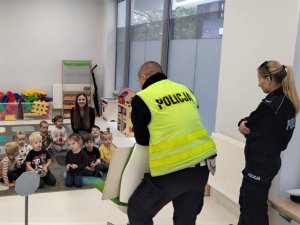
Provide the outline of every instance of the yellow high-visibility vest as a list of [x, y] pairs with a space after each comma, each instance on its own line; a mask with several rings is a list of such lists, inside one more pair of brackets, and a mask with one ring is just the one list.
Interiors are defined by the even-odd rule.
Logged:
[[186, 86], [176, 83], [166, 79], [152, 84], [145, 89], [137, 93], [149, 108], [151, 115], [151, 120], [148, 126], [150, 135], [149, 146], [149, 163], [150, 171], [152, 176], [159, 176], [183, 169], [196, 164], [212, 155], [216, 154], [216, 148], [214, 143], [202, 123], [197, 107], [197, 101], [195, 97]]

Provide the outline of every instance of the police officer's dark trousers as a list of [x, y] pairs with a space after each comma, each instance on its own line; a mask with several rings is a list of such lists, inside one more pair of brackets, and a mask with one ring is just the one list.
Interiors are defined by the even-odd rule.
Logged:
[[273, 179], [276, 175], [280, 169], [281, 163], [280, 157], [276, 157], [268, 160], [266, 162], [262, 163], [246, 162], [246, 166], [243, 172], [243, 179], [242, 184], [240, 190], [239, 202], [240, 206], [240, 216], [238, 225], [269, 225], [268, 214], [268, 207], [267, 203], [269, 191]]
[[167, 204], [172, 201], [174, 209], [173, 221], [175, 225], [195, 225], [196, 219], [202, 208], [203, 204], [203, 198], [205, 186], [207, 182], [209, 173], [207, 166], [203, 166], [197, 165], [198, 166], [185, 169], [165, 175], [154, 177], [152, 177], [148, 174], [145, 175], [142, 181], [130, 198], [128, 204], [128, 216], [130, 225], [152, 225], [153, 221], [152, 218]]

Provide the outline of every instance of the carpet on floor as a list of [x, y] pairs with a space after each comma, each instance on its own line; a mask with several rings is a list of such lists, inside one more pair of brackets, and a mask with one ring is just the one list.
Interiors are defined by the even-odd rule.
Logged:
[[61, 154], [59, 155], [55, 155], [55, 159], [58, 164], [64, 166], [65, 164], [65, 154]]
[[[60, 153], [53, 153], [51, 158], [53, 163], [50, 166], [50, 171], [55, 177], [58, 183], [54, 186], [45, 186], [45, 188], [38, 189], [35, 193], [40, 193], [60, 191], [79, 190], [75, 187], [70, 188], [65, 186], [64, 172], [66, 171], [65, 162], [64, 164], [66, 152]], [[39, 131], [39, 124], [32, 124], [28, 125], [0, 125], [0, 160], [5, 156], [4, 146], [7, 141], [13, 140], [13, 136], [15, 132], [20, 131], [26, 132], [27, 137], [31, 133], [35, 131]], [[18, 195], [15, 191], [14, 187], [8, 188], [1, 183], [0, 184], [0, 197], [3, 196]], [[90, 181], [86, 183], [81, 189], [90, 189], [94, 187], [95, 182], [104, 182], [99, 178], [96, 180]], [[68, 135], [72, 133], [71, 126], [66, 124], [65, 123], [65, 127]], [[50, 127], [51, 130], [51, 124]]]
[[[52, 163], [50, 166], [50, 170], [51, 172], [55, 177], [58, 183], [54, 186], [49, 186], [47, 185], [43, 188], [39, 189], [34, 193], [44, 193], [48, 192], [65, 191], [78, 190], [78, 188], [74, 187], [67, 187], [65, 186], [65, 182], [64, 173], [66, 172], [66, 168], [65, 165], [59, 165], [57, 162], [55, 157], [52, 157]], [[79, 189], [89, 189], [96, 188], [93, 186], [97, 183], [101, 183], [104, 181], [100, 178], [92, 177], [84, 177], [84, 185]], [[0, 197], [6, 196], [17, 195], [17, 194], [14, 189], [14, 187], [7, 189], [5, 185], [3, 188], [3, 183], [1, 183], [0, 190]]]

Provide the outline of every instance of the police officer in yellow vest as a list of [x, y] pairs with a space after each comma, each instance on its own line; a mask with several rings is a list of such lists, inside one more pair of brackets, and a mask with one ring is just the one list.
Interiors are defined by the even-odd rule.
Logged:
[[213, 141], [209, 136], [201, 121], [198, 111], [196, 98], [186, 86], [174, 82], [168, 79], [163, 73], [160, 65], [152, 60], [143, 64], [138, 73], [138, 82], [142, 90], [132, 99], [132, 120], [136, 142], [141, 145], [149, 146], [149, 160], [150, 174], [146, 174], [140, 184], [129, 199], [128, 206], [128, 215], [130, 225], [147, 225], [154, 224], [152, 218], [169, 202], [173, 202], [174, 212], [173, 220], [175, 225], [194, 225], [203, 205], [203, 201], [204, 189], [208, 179], [209, 170], [206, 164], [206, 159], [216, 155], [216, 149]]

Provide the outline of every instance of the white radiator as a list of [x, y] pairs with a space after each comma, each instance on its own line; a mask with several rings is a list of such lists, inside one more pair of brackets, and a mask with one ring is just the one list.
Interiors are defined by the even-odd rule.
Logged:
[[63, 87], [64, 90], [62, 90], [62, 84], [53, 84], [53, 109], [62, 109], [63, 101], [63, 96], [62, 98], [63, 92], [84, 92], [88, 89], [92, 89], [93, 92], [93, 87], [91, 87], [91, 84], [64, 84]]
[[53, 109], [62, 109], [62, 84], [53, 84]]
[[215, 142], [217, 149], [216, 172], [214, 176], [210, 175], [208, 183], [213, 188], [234, 202], [238, 204], [239, 194], [239, 190], [241, 185], [242, 179], [242, 171], [245, 165], [244, 154], [244, 148], [245, 144], [241, 142], [231, 138], [219, 133], [212, 133], [212, 137]]

